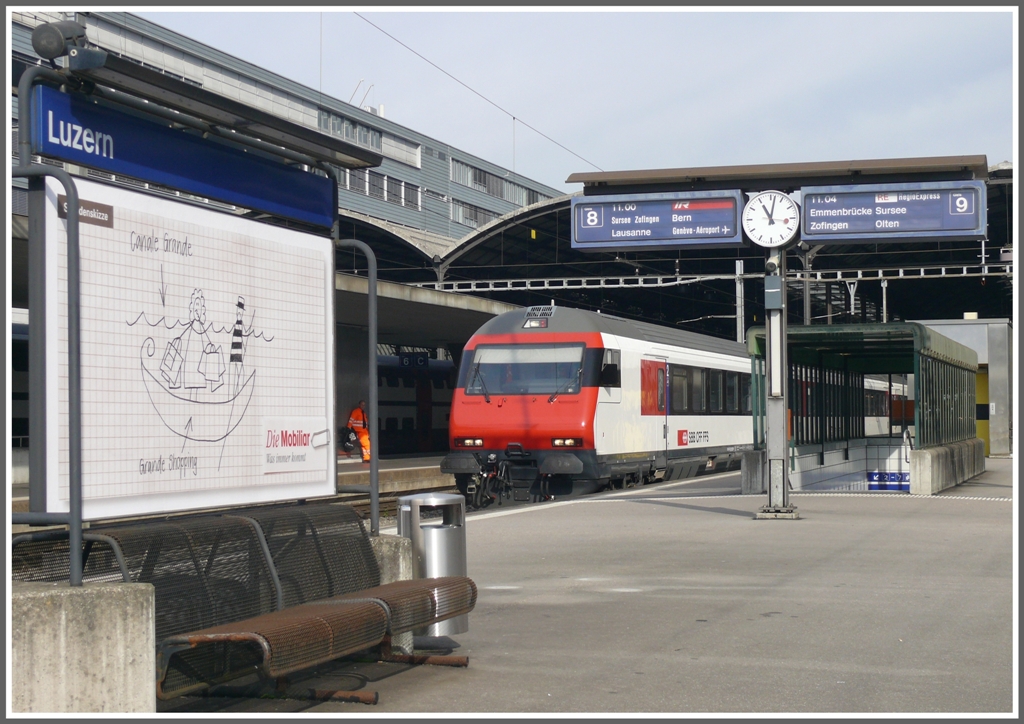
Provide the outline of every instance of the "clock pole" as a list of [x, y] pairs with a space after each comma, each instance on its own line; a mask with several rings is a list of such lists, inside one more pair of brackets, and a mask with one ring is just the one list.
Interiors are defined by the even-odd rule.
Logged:
[[768, 503], [755, 515], [755, 519], [799, 519], [799, 514], [789, 501], [789, 488], [787, 459], [788, 439], [786, 301], [785, 285], [786, 255], [780, 247], [768, 250], [765, 281], [766, 333], [767, 348], [766, 355], [766, 442]]

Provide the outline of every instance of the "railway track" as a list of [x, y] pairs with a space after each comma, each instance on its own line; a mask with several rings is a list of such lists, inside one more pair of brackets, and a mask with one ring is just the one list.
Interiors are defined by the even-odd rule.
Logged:
[[[457, 487], [453, 486], [434, 487], [410, 490], [395, 493], [381, 494], [379, 498], [380, 518], [396, 518], [397, 502], [400, 497], [422, 493], [458, 493]], [[348, 494], [343, 496], [339, 496], [339, 500], [352, 506], [364, 520], [368, 520], [370, 516], [370, 500], [368, 494]]]

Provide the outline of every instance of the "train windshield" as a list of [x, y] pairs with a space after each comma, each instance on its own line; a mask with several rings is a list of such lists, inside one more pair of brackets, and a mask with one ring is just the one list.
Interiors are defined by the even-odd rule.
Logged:
[[581, 385], [584, 344], [535, 344], [531, 345], [482, 345], [477, 347], [463, 371], [465, 393], [469, 395], [550, 394], [566, 395], [577, 394]]

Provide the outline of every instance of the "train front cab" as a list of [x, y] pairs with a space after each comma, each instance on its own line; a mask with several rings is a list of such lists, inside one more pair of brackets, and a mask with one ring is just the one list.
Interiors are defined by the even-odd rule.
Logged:
[[594, 414], [600, 392], [620, 385], [617, 351], [604, 349], [600, 333], [542, 333], [475, 335], [464, 351], [452, 404], [451, 451], [441, 464], [441, 472], [455, 474], [456, 485], [477, 508], [496, 498], [533, 500], [593, 492], [606, 483], [599, 472], [594, 442]]

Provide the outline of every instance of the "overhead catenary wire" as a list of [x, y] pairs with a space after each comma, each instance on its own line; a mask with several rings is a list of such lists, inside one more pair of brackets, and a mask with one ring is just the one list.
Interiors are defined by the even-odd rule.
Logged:
[[512, 118], [513, 123], [518, 122], [536, 133], [545, 139], [596, 169], [603, 172], [602, 168], [560, 143], [502, 107], [418, 52], [358, 12], [354, 12], [355, 15], [424, 61], [491, 105]]

